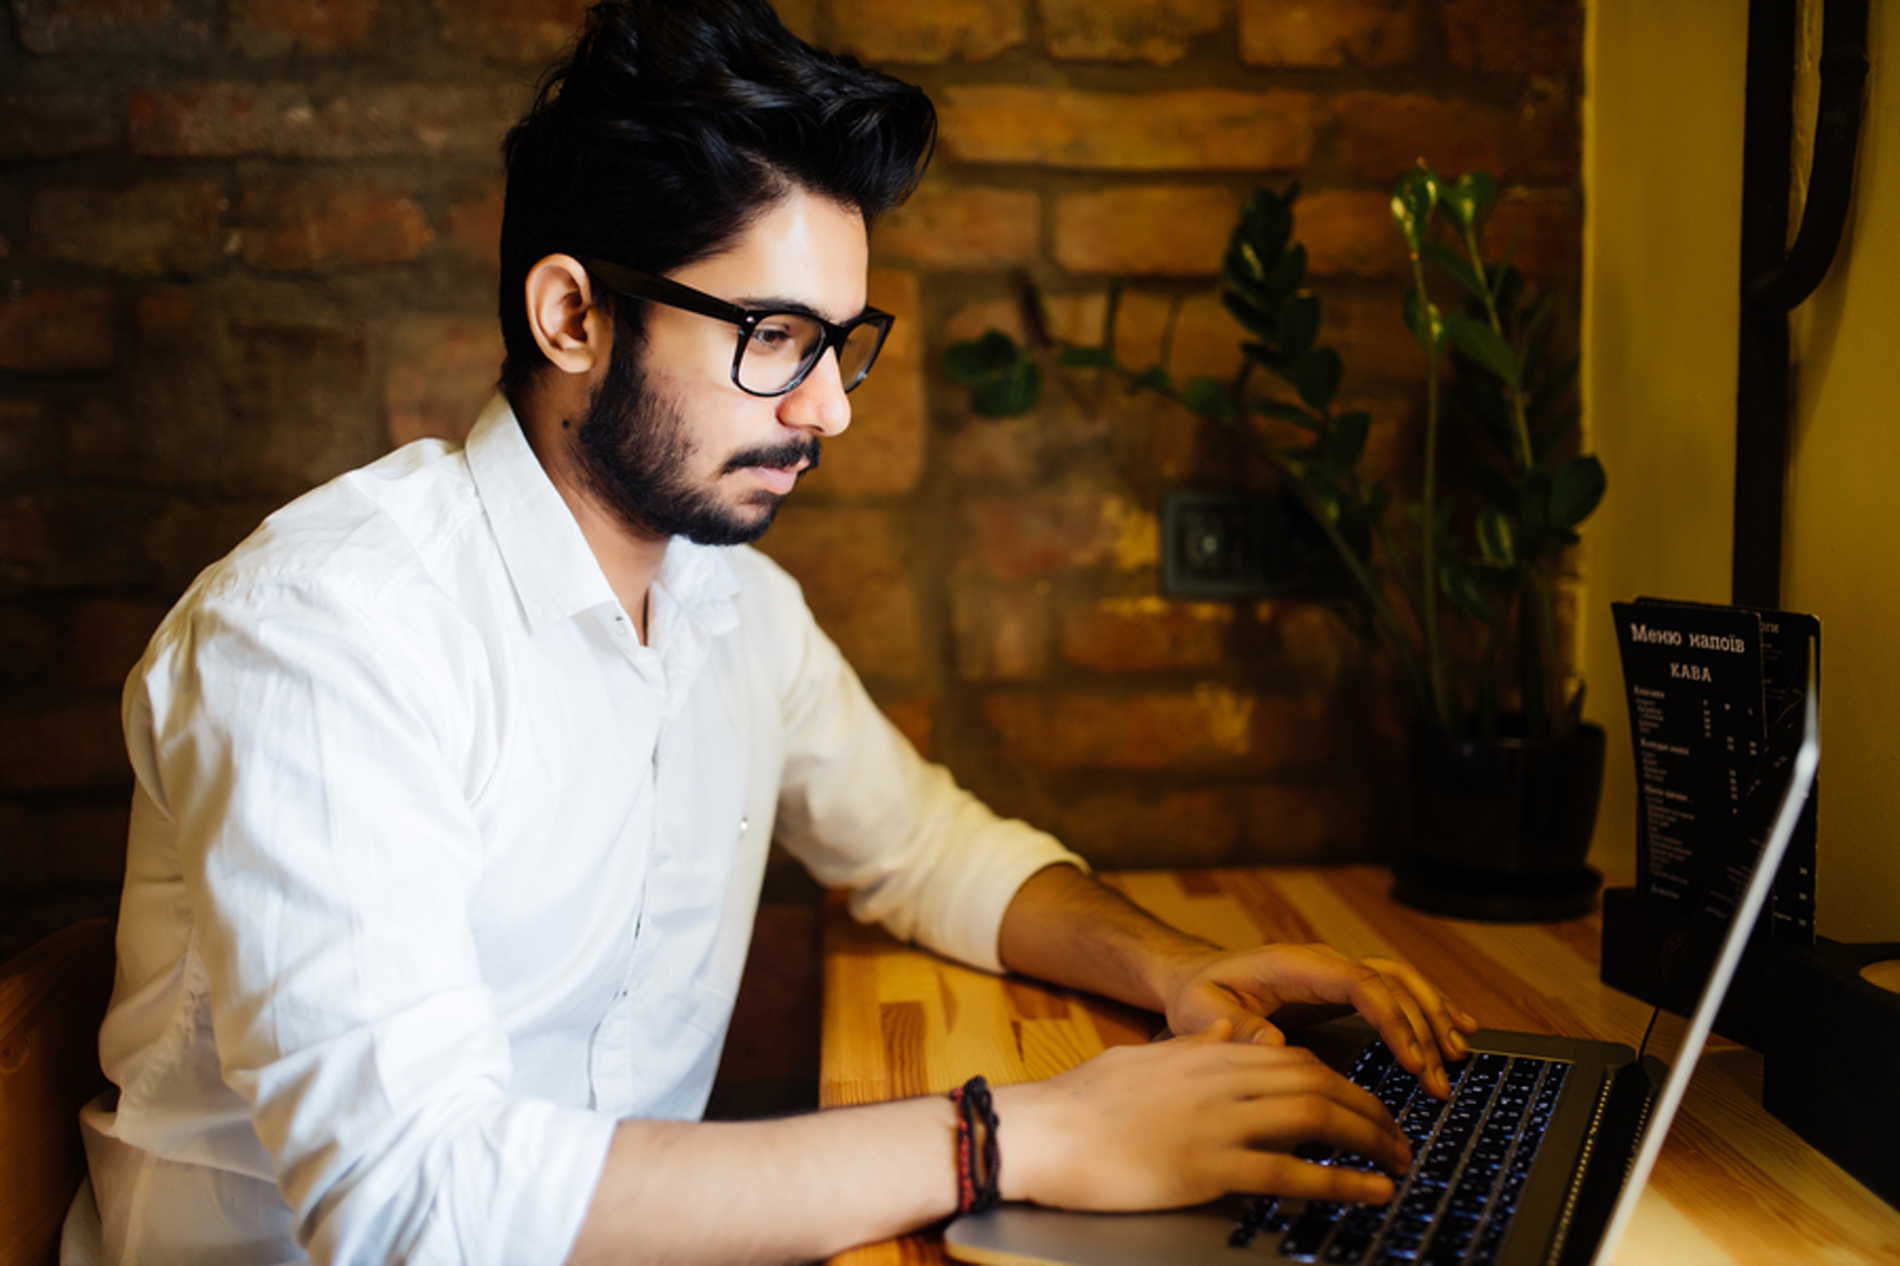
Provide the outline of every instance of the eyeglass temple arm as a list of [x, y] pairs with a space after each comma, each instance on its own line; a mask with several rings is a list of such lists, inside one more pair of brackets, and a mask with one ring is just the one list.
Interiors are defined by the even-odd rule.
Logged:
[[750, 314], [745, 309], [659, 276], [643, 273], [608, 262], [589, 259], [582, 262], [589, 271], [596, 274], [616, 292], [632, 297], [653, 300], [701, 315], [743, 326]]

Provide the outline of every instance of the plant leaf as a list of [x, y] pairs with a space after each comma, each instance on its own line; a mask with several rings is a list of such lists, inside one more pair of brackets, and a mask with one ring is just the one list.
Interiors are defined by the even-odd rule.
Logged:
[[1119, 361], [1112, 350], [1106, 347], [1070, 347], [1062, 350], [1055, 358], [1055, 365], [1064, 368], [1099, 368], [1110, 369], [1119, 368]]
[[1321, 429], [1321, 422], [1305, 409], [1297, 405], [1258, 396], [1249, 403], [1249, 408], [1256, 413], [1290, 423], [1317, 434]]
[[1412, 255], [1418, 256], [1429, 229], [1430, 219], [1440, 199], [1440, 184], [1436, 173], [1422, 160], [1402, 178], [1394, 193], [1391, 203], [1392, 214]]
[[1287, 357], [1298, 357], [1312, 346], [1318, 332], [1320, 320], [1320, 305], [1317, 296], [1306, 294], [1290, 298], [1279, 311], [1274, 340]]
[[1330, 449], [1332, 457], [1341, 467], [1355, 467], [1363, 453], [1370, 429], [1370, 416], [1366, 411], [1354, 410], [1342, 414], [1334, 420]]
[[1233, 402], [1226, 383], [1219, 379], [1203, 375], [1190, 378], [1181, 389], [1181, 403], [1192, 412], [1215, 421], [1230, 422], [1236, 417]]
[[1259, 338], [1270, 340], [1275, 339], [1276, 312], [1249, 300], [1247, 296], [1233, 289], [1227, 289], [1222, 292], [1222, 302], [1229, 312], [1248, 332]]
[[972, 392], [972, 405], [977, 414], [987, 417], [1008, 417], [1020, 415], [1035, 407], [1041, 396], [1041, 368], [1034, 359], [1025, 356], [1003, 373], [976, 386]]
[[1494, 373], [1513, 391], [1519, 390], [1520, 374], [1516, 358], [1506, 343], [1489, 324], [1461, 313], [1453, 313], [1444, 319], [1446, 328], [1454, 345], [1466, 357]]
[[1479, 490], [1493, 506], [1509, 514], [1516, 514], [1518, 506], [1518, 490], [1507, 476], [1487, 465], [1475, 465], [1472, 469], [1473, 479]]
[[1126, 393], [1132, 396], [1146, 390], [1168, 395], [1174, 394], [1174, 384], [1171, 376], [1163, 366], [1155, 365], [1137, 375], [1130, 382]]
[[1297, 292], [1305, 278], [1307, 266], [1307, 252], [1304, 245], [1297, 242], [1282, 255], [1265, 280], [1267, 290], [1274, 299], [1283, 299]]
[[991, 329], [978, 339], [953, 344], [946, 352], [946, 369], [953, 382], [963, 386], [974, 387], [1010, 369], [1022, 357], [1022, 351], [1012, 337], [998, 330]]
[[1326, 411], [1337, 391], [1344, 371], [1343, 361], [1338, 352], [1329, 348], [1313, 348], [1301, 355], [1294, 367], [1294, 383], [1302, 399], [1316, 411]]
[[1453, 277], [1473, 298], [1482, 300], [1488, 296], [1477, 273], [1465, 259], [1454, 251], [1439, 244], [1427, 242], [1422, 246], [1421, 255], [1437, 264]]
[[1474, 170], [1461, 176], [1443, 191], [1444, 204], [1448, 213], [1454, 218], [1461, 230], [1466, 228], [1479, 229], [1495, 204], [1498, 196], [1498, 184], [1494, 177], [1482, 170]]
[[1402, 306], [1404, 319], [1413, 336], [1427, 351], [1436, 366], [1439, 350], [1443, 343], [1445, 330], [1443, 317], [1436, 305], [1421, 301], [1417, 286], [1407, 290]]
[[1570, 458], [1557, 472], [1552, 483], [1549, 516], [1553, 528], [1567, 531], [1575, 529], [1598, 507], [1607, 489], [1607, 477], [1598, 459], [1590, 454]]
[[1503, 567], [1515, 567], [1517, 560], [1515, 532], [1507, 515], [1493, 504], [1484, 508], [1478, 519], [1478, 537], [1482, 556], [1486, 562]]

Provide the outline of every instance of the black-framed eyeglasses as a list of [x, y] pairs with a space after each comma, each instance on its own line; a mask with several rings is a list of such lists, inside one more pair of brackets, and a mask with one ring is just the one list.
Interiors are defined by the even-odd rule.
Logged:
[[836, 349], [843, 391], [852, 391], [868, 374], [895, 320], [892, 315], [871, 307], [843, 324], [834, 324], [811, 312], [798, 310], [758, 310], [744, 308], [668, 279], [604, 261], [589, 259], [581, 261], [592, 275], [620, 295], [659, 303], [737, 325], [738, 337], [731, 370], [733, 383], [746, 393], [767, 398], [785, 394], [800, 386], [828, 349]]

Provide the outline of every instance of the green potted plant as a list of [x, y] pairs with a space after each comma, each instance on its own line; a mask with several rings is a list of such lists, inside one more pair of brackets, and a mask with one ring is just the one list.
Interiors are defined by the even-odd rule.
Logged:
[[[1553, 602], [1563, 556], [1606, 491], [1605, 474], [1594, 456], [1576, 454], [1575, 362], [1555, 355], [1553, 297], [1534, 295], [1510, 261], [1484, 259], [1481, 232], [1499, 194], [1495, 180], [1479, 171], [1445, 183], [1422, 161], [1393, 192], [1392, 215], [1408, 249], [1413, 277], [1400, 313], [1427, 361], [1423, 471], [1416, 494], [1368, 478], [1361, 469], [1372, 419], [1336, 403], [1345, 365], [1336, 350], [1319, 345], [1320, 299], [1305, 288], [1306, 252], [1293, 235], [1297, 189], [1256, 192], [1246, 203], [1223, 262], [1223, 302], [1245, 333], [1232, 376], [1174, 378], [1165, 337], [1160, 364], [1126, 367], [1114, 351], [1119, 288], [1112, 288], [1101, 343], [1082, 347], [1038, 336], [1028, 348], [996, 330], [949, 349], [949, 376], [971, 389], [976, 412], [997, 416], [1025, 412], [1038, 400], [1045, 369], [1107, 371], [1133, 392], [1156, 392], [1239, 435], [1278, 484], [1301, 505], [1330, 546], [1339, 602], [1392, 656], [1410, 700], [1414, 839], [1398, 868], [1400, 896], [1431, 908], [1483, 917], [1556, 917], [1593, 901], [1597, 876], [1584, 867], [1602, 769], [1603, 732], [1581, 720], [1582, 690], [1568, 691]], [[1479, 456], [1458, 496], [1443, 477], [1441, 455], [1451, 426], [1473, 434]], [[1441, 308], [1432, 287], [1460, 298]]]

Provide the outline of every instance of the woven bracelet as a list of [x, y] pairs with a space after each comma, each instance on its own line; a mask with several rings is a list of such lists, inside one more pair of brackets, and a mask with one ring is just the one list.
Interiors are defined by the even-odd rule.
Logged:
[[1000, 1149], [998, 1141], [998, 1122], [987, 1080], [979, 1074], [949, 1094], [958, 1114], [957, 1136], [958, 1214], [983, 1213], [1000, 1201]]

